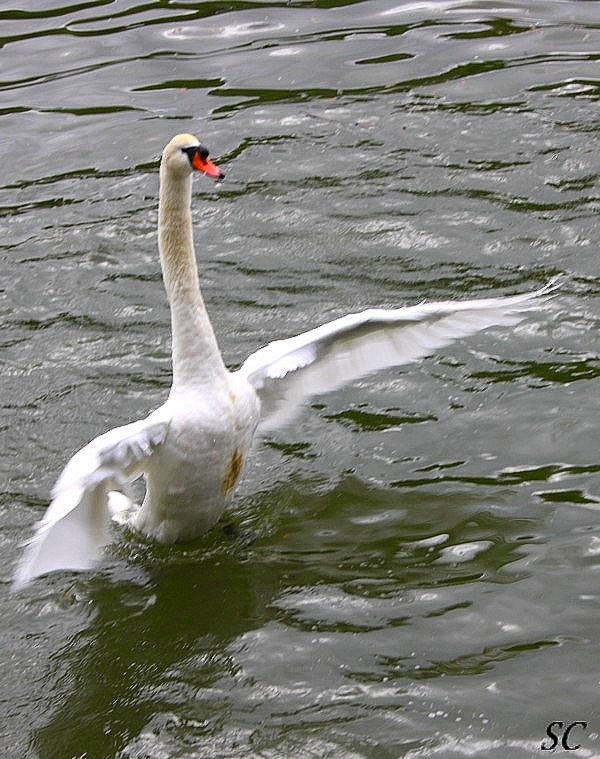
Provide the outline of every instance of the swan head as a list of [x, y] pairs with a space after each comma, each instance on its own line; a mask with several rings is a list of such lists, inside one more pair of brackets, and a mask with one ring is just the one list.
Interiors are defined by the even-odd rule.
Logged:
[[199, 171], [215, 179], [222, 179], [225, 175], [213, 162], [208, 159], [209, 152], [193, 134], [178, 134], [167, 144], [163, 151], [161, 165], [173, 175], [180, 176], [189, 176], [194, 170]]

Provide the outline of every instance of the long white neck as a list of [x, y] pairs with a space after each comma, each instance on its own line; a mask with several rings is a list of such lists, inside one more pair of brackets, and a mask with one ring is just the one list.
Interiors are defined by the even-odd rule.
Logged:
[[175, 176], [161, 163], [158, 226], [159, 247], [163, 278], [171, 313], [173, 369], [173, 389], [188, 385], [212, 382], [226, 371], [199, 287], [198, 273], [193, 244], [191, 213], [190, 211], [192, 176]]

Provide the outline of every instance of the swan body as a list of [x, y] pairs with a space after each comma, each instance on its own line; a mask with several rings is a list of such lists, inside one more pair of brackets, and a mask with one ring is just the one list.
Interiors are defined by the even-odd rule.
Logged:
[[223, 177], [195, 136], [186, 134], [175, 136], [164, 149], [160, 169], [159, 219], [159, 250], [164, 282], [171, 313], [173, 368], [172, 387], [167, 401], [145, 419], [109, 431], [97, 437], [70, 459], [54, 487], [52, 501], [25, 550], [15, 574], [13, 588], [18, 589], [37, 576], [56, 570], [82, 570], [94, 567], [110, 537], [110, 516], [132, 505], [127, 497], [128, 483], [143, 474], [147, 485], [144, 499], [130, 523], [142, 533], [162, 543], [191, 539], [209, 529], [219, 518], [230, 499], [241, 474], [258, 425], [263, 433], [289, 424], [306, 399], [385, 368], [413, 362], [454, 341], [495, 325], [514, 326], [532, 309], [541, 307], [554, 286], [511, 297], [425, 304], [392, 310], [375, 309], [342, 317], [303, 334], [271, 343], [248, 357], [238, 372], [229, 372], [225, 366], [201, 295], [193, 244], [190, 206], [192, 175], [195, 169], [215, 178]]

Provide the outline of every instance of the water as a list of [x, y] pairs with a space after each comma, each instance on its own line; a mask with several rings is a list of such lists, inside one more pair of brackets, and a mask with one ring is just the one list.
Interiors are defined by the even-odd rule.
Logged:
[[[0, 9], [2, 45], [2, 179], [0, 188], [2, 269], [2, 475], [6, 484], [0, 505], [3, 591], [0, 597], [2, 756], [48, 758], [337, 757], [526, 757], [539, 755], [549, 722], [585, 721], [568, 736], [577, 756], [600, 756], [597, 575], [600, 566], [597, 355], [598, 67], [600, 24], [596, 2], [398, 2], [118, 2], [21, 2]], [[170, 382], [168, 318], [156, 252], [157, 159], [166, 140], [181, 130], [198, 132], [228, 176], [219, 187], [200, 177], [195, 182], [193, 212], [204, 293], [229, 366], [265, 343], [361, 308], [524, 291], [562, 272], [570, 276], [555, 307], [513, 330], [494, 330], [413, 366], [371, 378], [315, 402], [295, 427], [258, 445], [233, 507], [214, 531], [194, 544], [165, 549], [121, 531], [98, 573], [42, 579], [18, 596], [8, 593], [13, 566], [67, 456], [101, 431], [140, 417], [164, 401]]]

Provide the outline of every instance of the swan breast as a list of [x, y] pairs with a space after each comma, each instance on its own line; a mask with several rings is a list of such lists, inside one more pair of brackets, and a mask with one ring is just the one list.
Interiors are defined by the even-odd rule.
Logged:
[[147, 490], [143, 505], [135, 519], [135, 527], [148, 536], [166, 543], [189, 539], [211, 528], [222, 514], [242, 473], [259, 417], [259, 402], [253, 388], [246, 382], [242, 383], [236, 378], [216, 392], [214, 388], [198, 387], [173, 396], [167, 402], [171, 409], [171, 422], [166, 439], [149, 464], [146, 472]]

